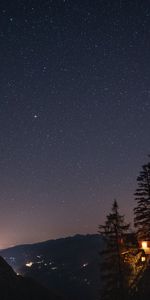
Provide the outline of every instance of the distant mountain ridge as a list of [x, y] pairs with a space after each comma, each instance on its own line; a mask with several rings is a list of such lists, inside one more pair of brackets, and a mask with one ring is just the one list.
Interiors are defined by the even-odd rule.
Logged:
[[0, 250], [0, 253], [7, 253], [5, 252], [14, 250], [13, 251], [17, 249], [22, 250], [22, 248], [27, 248], [27, 247], [31, 248], [44, 246], [49, 244], [50, 243], [57, 243], [69, 240], [77, 240], [90, 238], [93, 239], [93, 238], [98, 239], [96, 238], [101, 239], [101, 238], [100, 234], [75, 234], [75, 235], [64, 237], [57, 238], [55, 239], [51, 239], [43, 241], [32, 243], [21, 244], [8, 247]]
[[63, 238], [27, 245], [21, 245], [6, 249], [0, 251], [0, 253], [13, 268], [19, 273], [26, 276], [32, 277], [52, 290], [56, 290], [57, 291], [68, 299], [77, 300], [92, 300], [98, 298], [98, 290], [100, 281], [99, 266], [99, 252], [103, 245], [102, 237], [98, 234], [89, 234], [87, 235], [77, 235], [70, 237]]

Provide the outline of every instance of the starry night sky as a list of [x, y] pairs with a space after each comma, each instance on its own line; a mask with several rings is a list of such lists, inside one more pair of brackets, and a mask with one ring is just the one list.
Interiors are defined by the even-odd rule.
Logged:
[[110, 209], [114, 198], [118, 200], [122, 212], [126, 214], [128, 220], [132, 221], [132, 210], [134, 206], [134, 199], [133, 194], [136, 188], [136, 179], [142, 164], [148, 161], [147, 155], [150, 151], [150, 10], [149, 1], [145, 0], [48, 0], [0, 0], [0, 7], [0, 238], [0, 248], [21, 243], [33, 242], [70, 235], [77, 233], [97, 233], [98, 224], [102, 223]]

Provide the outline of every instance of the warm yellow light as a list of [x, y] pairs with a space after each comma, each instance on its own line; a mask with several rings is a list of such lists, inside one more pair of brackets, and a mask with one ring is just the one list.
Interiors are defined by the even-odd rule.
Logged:
[[141, 257], [141, 261], [144, 262], [146, 261], [146, 259], [143, 255], [143, 257]]
[[148, 242], [144, 241], [142, 243], [142, 248], [145, 249], [147, 248], [147, 243]]

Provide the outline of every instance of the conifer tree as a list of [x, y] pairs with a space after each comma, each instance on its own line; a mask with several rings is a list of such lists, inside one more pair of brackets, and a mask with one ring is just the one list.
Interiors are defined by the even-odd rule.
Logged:
[[137, 201], [137, 205], [134, 210], [134, 216], [135, 214], [134, 222], [135, 226], [137, 229], [137, 233], [138, 239], [142, 239], [146, 240], [150, 239], [150, 162], [146, 163], [148, 164], [142, 166], [142, 170], [137, 178], [138, 187], [135, 194], [135, 200]]
[[111, 213], [107, 217], [104, 225], [99, 225], [99, 230], [100, 234], [104, 237], [105, 246], [104, 250], [100, 252], [101, 261], [100, 264], [101, 277], [102, 281], [101, 298], [103, 300], [108, 300], [112, 299], [116, 300], [125, 299], [125, 291], [127, 284], [127, 278], [126, 267], [124, 262], [122, 253], [125, 249], [125, 240], [124, 238], [129, 228], [129, 224], [124, 223], [124, 216], [120, 215], [118, 211], [118, 205], [116, 201], [114, 201]]

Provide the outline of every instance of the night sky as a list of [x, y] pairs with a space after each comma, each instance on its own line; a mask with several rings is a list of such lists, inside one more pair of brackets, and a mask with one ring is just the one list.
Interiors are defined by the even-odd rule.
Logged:
[[150, 148], [150, 2], [145, 0], [20, 0], [0, 0], [0, 7], [0, 248], [21, 243], [28, 243], [82, 233], [97, 233], [98, 224], [102, 224], [111, 207], [114, 197], [118, 200], [122, 213], [126, 214], [128, 220], [132, 221], [132, 210], [134, 206], [134, 198], [133, 194], [136, 188], [136, 178], [143, 164], [147, 162]]

